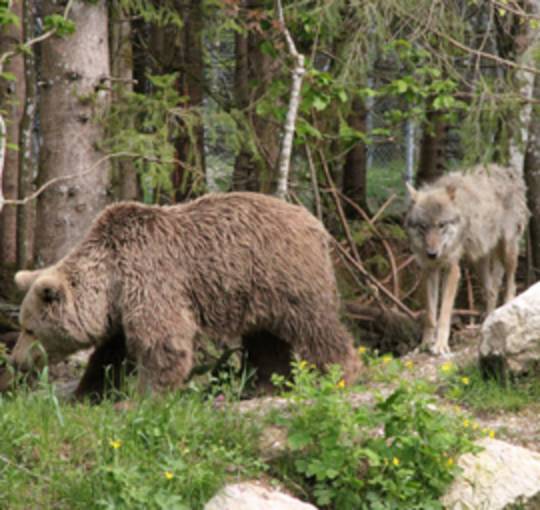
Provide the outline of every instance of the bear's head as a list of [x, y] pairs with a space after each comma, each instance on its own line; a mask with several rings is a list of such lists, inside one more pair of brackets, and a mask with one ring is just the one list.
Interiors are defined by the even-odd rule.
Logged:
[[[15, 281], [19, 289], [28, 291], [21, 305], [19, 320], [22, 331], [12, 354], [11, 360], [15, 366], [24, 370], [35, 364], [42, 355], [46, 353], [49, 363], [55, 363], [60, 361], [76, 351], [94, 346], [94, 337], [92, 330], [96, 327], [87, 328], [84, 311], [75, 285], [56, 265], [42, 270], [30, 271], [20, 271], [15, 276]], [[100, 311], [96, 309], [92, 311], [98, 316]]]

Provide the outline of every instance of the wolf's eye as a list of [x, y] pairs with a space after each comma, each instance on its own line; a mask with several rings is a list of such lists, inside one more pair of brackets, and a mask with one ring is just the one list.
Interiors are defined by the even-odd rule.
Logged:
[[27, 335], [32, 336], [34, 336], [34, 332], [33, 330], [25, 329], [24, 331]]
[[448, 221], [442, 221], [438, 223], [438, 228], [441, 229], [445, 228], [449, 223]]

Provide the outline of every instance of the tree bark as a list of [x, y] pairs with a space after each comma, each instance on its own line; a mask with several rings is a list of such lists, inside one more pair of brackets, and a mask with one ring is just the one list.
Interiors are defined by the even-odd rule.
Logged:
[[198, 120], [193, 129], [193, 135], [190, 136], [187, 129], [175, 141], [178, 162], [173, 175], [173, 184], [175, 188], [175, 199], [177, 203], [200, 193], [205, 181], [204, 127], [201, 113], [204, 97], [204, 59], [202, 39], [203, 23], [202, 0], [191, 0], [186, 8], [181, 1], [179, 9], [183, 14], [184, 23], [182, 45], [183, 60], [179, 83], [180, 95], [189, 98], [187, 105], [196, 115]]
[[442, 119], [442, 112], [429, 111], [427, 114], [420, 147], [419, 164], [416, 177], [416, 186], [423, 184], [432, 182], [444, 174], [445, 168], [445, 143], [446, 127]]
[[[42, 184], [55, 177], [84, 173], [103, 156], [96, 147], [103, 134], [103, 128], [95, 118], [95, 114], [108, 103], [109, 93], [102, 86], [110, 75], [107, 8], [104, 0], [94, 3], [75, 1], [70, 15], [77, 27], [75, 34], [62, 39], [55, 37], [44, 42], [42, 50], [42, 87], [40, 101], [40, 109], [43, 144], [41, 155], [39, 180]], [[108, 164], [104, 163], [80, 179], [57, 183], [39, 197], [37, 207], [36, 244], [36, 257], [38, 264], [49, 264], [59, 259], [82, 237], [92, 220], [107, 203], [107, 195], [110, 178]], [[53, 0], [46, 0], [44, 4], [44, 14], [58, 14], [58, 3]]]
[[[531, 256], [532, 272], [534, 281], [540, 281], [540, 116], [537, 109], [536, 114], [531, 115], [528, 133], [528, 140], [524, 163], [524, 174], [527, 186], [527, 193], [528, 205], [531, 215], [529, 226], [530, 247], [529, 252]], [[534, 81], [533, 98], [540, 101], [540, 75], [537, 74]]]
[[[258, 115], [256, 111], [257, 102], [267, 90], [273, 78], [278, 73], [279, 61], [263, 53], [260, 48], [264, 38], [257, 30], [250, 28], [246, 36], [237, 35], [236, 43], [237, 61], [235, 80], [237, 108], [243, 112], [246, 120], [245, 137], [249, 138], [249, 142], [245, 142], [236, 158], [233, 176], [233, 188], [239, 190], [256, 188], [257, 191], [268, 193], [272, 192], [277, 180], [276, 167], [280, 151], [280, 129], [271, 119]], [[256, 19], [256, 11], [265, 8], [265, 2], [261, 0], [246, 0], [245, 5], [246, 12], [253, 12]]]
[[[23, 199], [31, 194], [32, 190], [35, 168], [35, 154], [33, 140], [33, 132], [37, 107], [37, 91], [36, 62], [34, 50], [24, 53], [24, 67], [25, 73], [24, 77], [26, 94], [21, 122], [20, 121], [19, 144], [18, 198]], [[18, 205], [16, 210], [17, 218], [17, 268], [25, 268], [33, 264], [34, 229], [36, 205], [34, 200], [24, 205]], [[24, 0], [22, 23], [25, 42], [33, 38], [35, 22], [33, 0]]]
[[[344, 195], [358, 205], [368, 213], [367, 196], [367, 152], [365, 144], [361, 141], [357, 141], [348, 151], [346, 155], [343, 171], [343, 182], [342, 187]], [[362, 101], [358, 98], [355, 98], [352, 103], [351, 112], [348, 119], [348, 123], [355, 131], [366, 132], [366, 118], [367, 112]], [[358, 219], [358, 213], [350, 204], [344, 203], [344, 211], [349, 219]]]
[[[18, 54], [10, 59], [3, 71], [13, 73], [15, 79], [11, 81], [3, 80], [0, 87], [1, 106], [5, 114], [7, 136], [5, 142], [13, 146], [19, 146], [19, 128], [23, 112], [25, 96], [24, 59], [22, 55]], [[0, 263], [14, 265], [17, 257], [17, 218], [16, 207], [5, 207], [0, 216]], [[19, 157], [20, 152], [7, 146], [5, 156], [2, 183], [5, 199], [18, 199], [18, 179]], [[0, 47], [0, 53], [4, 53], [23, 41], [22, 21], [19, 25], [12, 24], [4, 28], [1, 38]], [[23, 0], [16, 0], [12, 6], [12, 11], [21, 21], [23, 16]]]
[[[110, 4], [110, 52], [111, 70], [113, 81], [112, 101], [120, 100], [123, 92], [133, 91], [133, 80], [134, 76], [133, 63], [133, 51], [131, 37], [131, 24], [128, 13], [124, 13], [119, 0], [112, 0]], [[139, 195], [138, 180], [136, 170], [130, 159], [126, 158], [113, 162], [114, 196], [119, 200], [136, 200]]]

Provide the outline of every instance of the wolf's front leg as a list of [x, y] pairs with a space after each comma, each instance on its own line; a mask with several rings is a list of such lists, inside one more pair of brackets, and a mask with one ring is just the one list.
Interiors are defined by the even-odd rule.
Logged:
[[450, 353], [448, 341], [449, 340], [451, 319], [455, 298], [461, 273], [460, 269], [459, 262], [453, 262], [450, 266], [444, 282], [444, 287], [438, 325], [436, 340], [432, 348], [432, 353], [438, 355], [446, 354]]
[[423, 275], [424, 283], [424, 291], [425, 311], [424, 324], [421, 348], [423, 350], [431, 350], [436, 339], [437, 319], [437, 310], [439, 298], [440, 272], [439, 268], [426, 268]]

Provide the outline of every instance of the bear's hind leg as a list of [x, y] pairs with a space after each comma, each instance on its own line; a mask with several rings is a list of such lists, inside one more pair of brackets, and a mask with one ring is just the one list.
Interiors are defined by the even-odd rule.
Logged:
[[313, 364], [322, 371], [326, 371], [330, 365], [339, 364], [342, 368], [345, 381], [350, 385], [355, 382], [361, 370], [361, 361], [354, 347], [353, 337], [341, 322], [336, 311], [330, 310], [320, 310], [314, 307], [306, 306], [294, 313], [289, 314], [283, 322], [278, 335], [290, 344], [294, 353], [301, 359]]

